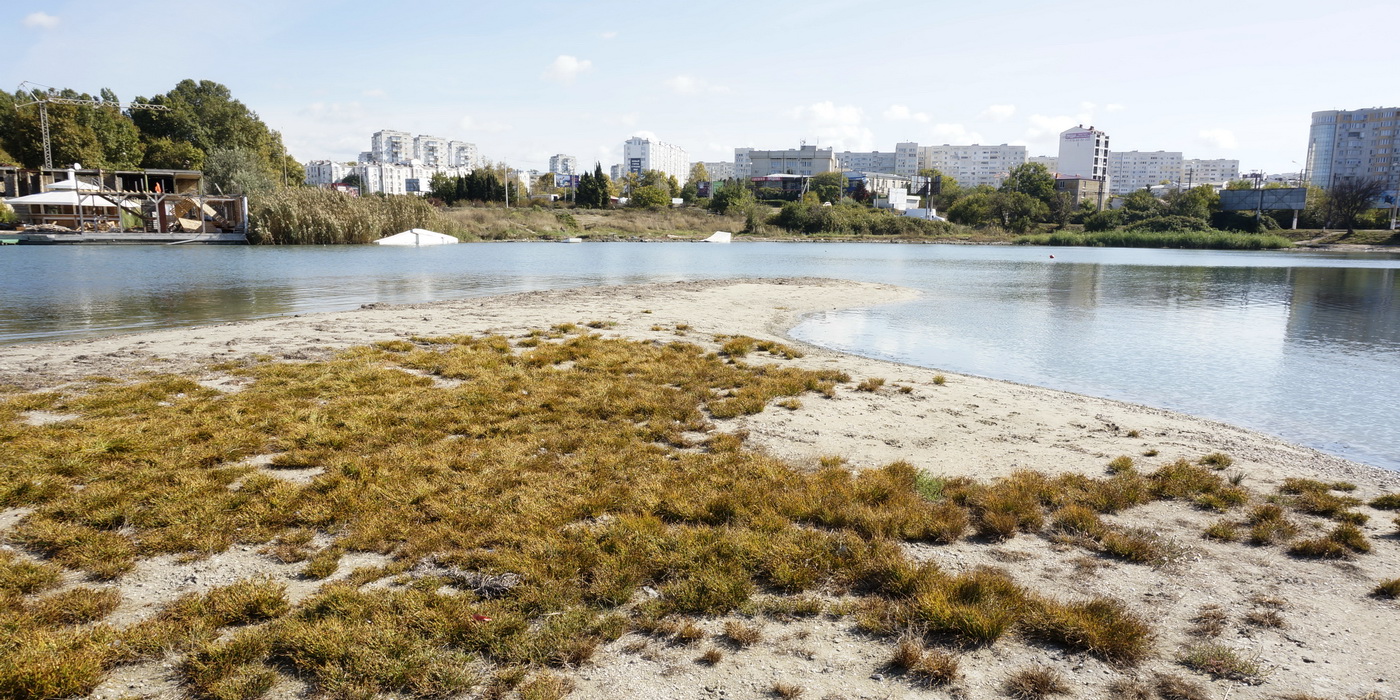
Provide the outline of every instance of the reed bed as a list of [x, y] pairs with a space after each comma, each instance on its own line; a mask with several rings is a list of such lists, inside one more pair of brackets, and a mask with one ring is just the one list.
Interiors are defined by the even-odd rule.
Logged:
[[[1110, 597], [1058, 598], [993, 567], [953, 574], [909, 558], [901, 542], [997, 542], [1024, 534], [1056, 538], [1126, 561], [1159, 565], [1171, 548], [1138, 532], [1108, 525], [1098, 517], [1160, 499], [1227, 511], [1251, 498], [1211, 469], [1182, 460], [1145, 474], [1120, 461], [1105, 478], [1020, 472], [995, 482], [931, 478], [903, 461], [855, 474], [836, 457], [808, 472], [743, 447], [743, 438], [716, 423], [807, 394], [818, 402], [850, 377], [787, 366], [792, 349], [768, 344], [762, 364], [743, 361], [759, 344], [726, 335], [723, 356], [683, 341], [658, 344], [603, 338], [576, 324], [563, 324], [521, 336], [455, 336], [391, 341], [349, 350], [321, 363], [252, 359], [217, 369], [248, 381], [238, 393], [221, 393], [180, 375], [155, 375], [130, 383], [98, 378], [57, 393], [0, 395], [0, 507], [32, 509], [9, 536], [39, 561], [0, 551], [0, 694], [17, 699], [85, 695], [115, 666], [174, 655], [183, 687], [199, 698], [256, 698], [291, 673], [324, 697], [441, 697], [470, 692], [559, 695], [568, 685], [548, 669], [574, 667], [629, 629], [697, 644], [704, 633], [691, 620], [757, 609], [795, 617], [823, 611], [815, 592], [853, 597], [845, 608], [863, 630], [909, 645], [905, 669], [919, 684], [942, 684], [958, 676], [956, 650], [1016, 636], [1132, 667], [1156, 654], [1152, 625]], [[146, 622], [119, 628], [103, 621], [118, 601], [103, 582], [120, 579], [145, 558], [166, 554], [197, 558], [251, 544], [275, 562], [303, 562], [308, 579], [339, 575], [306, 601], [291, 606], [280, 581], [254, 578], [172, 602]], [[723, 637], [734, 650], [762, 640], [760, 627], [731, 621]], [[384, 553], [388, 565], [337, 573], [343, 553]], [[21, 417], [37, 410], [74, 414], [75, 420], [32, 426]], [[320, 468], [310, 483], [279, 478], [280, 471]], [[86, 588], [61, 588], [64, 570], [87, 575]], [[272, 458], [265, 468], [248, 464], [256, 455]]]
[[281, 189], [258, 197], [251, 201], [249, 241], [256, 244], [362, 244], [412, 228], [424, 228], [464, 238], [468, 232], [424, 199], [413, 195], [397, 195], [353, 197], [343, 193], [319, 188], [300, 187]]
[[1068, 231], [1020, 236], [1012, 240], [1017, 245], [1096, 247], [1169, 248], [1238, 250], [1255, 250], [1289, 248], [1294, 244], [1286, 237], [1269, 234], [1253, 234], [1212, 231], [1147, 232], [1143, 231], [1116, 230], [1101, 232], [1072, 232]]

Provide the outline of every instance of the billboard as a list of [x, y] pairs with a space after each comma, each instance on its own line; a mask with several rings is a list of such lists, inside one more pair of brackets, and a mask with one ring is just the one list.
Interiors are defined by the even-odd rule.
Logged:
[[1222, 211], [1242, 211], [1301, 210], [1306, 208], [1307, 188], [1275, 188], [1273, 189], [1225, 190], [1220, 191]]
[[1074, 140], [1089, 139], [1093, 137], [1093, 131], [1083, 131], [1081, 132], [1070, 132], [1062, 134], [1062, 140]]
[[405, 191], [415, 193], [420, 192], [420, 180], [416, 178], [405, 179]]
[[576, 188], [579, 183], [580, 176], [560, 173], [554, 173], [554, 186], [558, 188]]

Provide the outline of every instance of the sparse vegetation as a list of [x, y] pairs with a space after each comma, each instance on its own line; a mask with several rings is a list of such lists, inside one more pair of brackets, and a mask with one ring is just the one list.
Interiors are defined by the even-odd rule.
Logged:
[[1211, 696], [1206, 688], [1200, 683], [1172, 674], [1159, 673], [1155, 675], [1153, 686], [1160, 700], [1210, 700]]
[[1019, 700], [1039, 700], [1048, 696], [1069, 694], [1070, 689], [1059, 672], [1047, 667], [1036, 667], [1018, 671], [1012, 674], [1005, 683], [1005, 690], [1008, 695]]
[[880, 388], [884, 386], [886, 380], [882, 378], [871, 377], [861, 381], [856, 387], [858, 391], [869, 392], [877, 392]]
[[1261, 668], [1256, 661], [1244, 657], [1229, 647], [1215, 643], [1205, 643], [1188, 647], [1179, 658], [1180, 663], [1192, 669], [1212, 676], [1252, 684], [1260, 681]]
[[1369, 504], [1372, 508], [1384, 510], [1400, 510], [1400, 493], [1388, 494], [1373, 499]]
[[762, 632], [759, 626], [731, 620], [725, 623], [724, 630], [724, 638], [737, 648], [746, 648], [755, 644], [762, 640]]
[[1395, 599], [1400, 598], [1400, 578], [1383, 581], [1373, 589], [1372, 594], [1379, 598]]
[[775, 682], [772, 688], [772, 694], [785, 700], [793, 700], [802, 696], [805, 692], [803, 687], [799, 685], [783, 682]]
[[1297, 541], [1289, 548], [1289, 553], [1297, 557], [1310, 558], [1342, 559], [1349, 558], [1354, 554], [1370, 552], [1371, 548], [1369, 540], [1355, 525], [1348, 523], [1341, 523], [1324, 537]]
[[938, 386], [942, 386], [946, 384], [947, 380], [945, 375], [941, 374], [935, 374], [931, 380], [934, 385]]

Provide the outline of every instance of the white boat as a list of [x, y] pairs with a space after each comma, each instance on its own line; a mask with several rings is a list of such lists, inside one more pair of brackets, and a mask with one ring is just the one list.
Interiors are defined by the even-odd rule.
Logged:
[[373, 241], [376, 245], [413, 246], [455, 244], [460, 242], [456, 237], [424, 229], [415, 228]]
[[723, 231], [717, 231], [701, 242], [720, 243], [732, 243], [732, 233]]

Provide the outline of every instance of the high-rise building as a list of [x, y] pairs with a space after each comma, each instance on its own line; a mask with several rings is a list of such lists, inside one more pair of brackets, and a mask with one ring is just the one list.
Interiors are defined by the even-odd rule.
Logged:
[[896, 153], [875, 151], [861, 152], [844, 151], [835, 154], [839, 169], [846, 171], [895, 174], [896, 160]]
[[424, 165], [430, 167], [446, 167], [451, 165], [451, 156], [448, 146], [449, 142], [446, 138], [424, 135], [414, 137], [414, 157]]
[[1187, 187], [1205, 184], [1222, 186], [1240, 178], [1239, 161], [1235, 159], [1183, 159], [1182, 164], [1182, 175], [1180, 182]]
[[805, 145], [797, 149], [766, 151], [753, 150], [748, 154], [751, 164], [751, 177], [757, 177], [775, 174], [786, 174], [810, 176], [840, 170], [840, 166], [831, 148], [819, 149], [814, 145]]
[[735, 178], [736, 165], [732, 162], [719, 161], [717, 162], [706, 162], [700, 163], [705, 166], [707, 176], [712, 183]]
[[752, 165], [750, 155], [754, 149], [751, 147], [739, 147], [735, 149], [735, 177], [742, 180], [746, 180], [752, 176]]
[[689, 161], [685, 149], [675, 145], [640, 137], [633, 137], [623, 143], [623, 168], [626, 173], [640, 173], [650, 170], [655, 170], [676, 177], [678, 181], [684, 181], [688, 176]]
[[374, 162], [391, 164], [396, 163], [406, 163], [415, 156], [413, 136], [407, 132], [388, 130], [382, 130], [373, 134], [371, 151]]
[[1002, 145], [945, 145], [919, 147], [918, 169], [936, 169], [943, 174], [954, 178], [960, 186], [971, 187], [982, 185], [999, 186], [1012, 169], [1026, 162], [1026, 150], [1024, 146]]
[[479, 165], [477, 146], [473, 143], [455, 140], [448, 142], [449, 160], [449, 165], [454, 167], [474, 169]]
[[916, 175], [919, 169], [920, 147], [916, 142], [900, 142], [896, 144], [894, 169], [890, 172], [901, 176], [910, 177]]
[[1058, 157], [1054, 156], [1035, 156], [1027, 158], [1027, 162], [1034, 163], [1038, 163], [1046, 167], [1050, 174], [1054, 174], [1058, 172]]
[[577, 171], [577, 158], [571, 155], [557, 154], [550, 158], [549, 173], [568, 175], [580, 174]]
[[1153, 152], [1135, 151], [1116, 151], [1109, 154], [1107, 172], [1110, 184], [1109, 194], [1121, 195], [1160, 184], [1167, 183], [1175, 185], [1179, 182], [1183, 171], [1182, 152], [1157, 151]]
[[1109, 137], [1105, 132], [1089, 127], [1079, 125], [1066, 130], [1060, 134], [1058, 160], [1058, 171], [1061, 176], [1102, 180], [1108, 179]]
[[1369, 178], [1380, 180], [1393, 195], [1400, 181], [1400, 161], [1396, 154], [1396, 136], [1400, 121], [1400, 108], [1386, 107], [1355, 110], [1335, 110], [1314, 112], [1310, 129], [1306, 165], [1307, 180], [1314, 186], [1327, 187], [1342, 179]]

